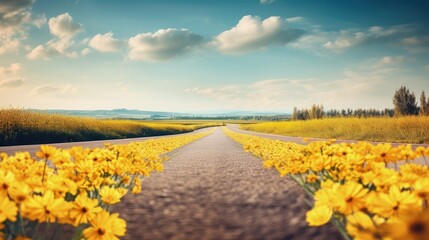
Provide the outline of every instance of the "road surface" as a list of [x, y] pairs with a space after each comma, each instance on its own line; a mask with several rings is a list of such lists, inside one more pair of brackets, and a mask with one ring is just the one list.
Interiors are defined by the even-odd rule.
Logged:
[[154, 174], [144, 180], [142, 193], [135, 196], [129, 195], [119, 204], [115, 208], [127, 222], [127, 234], [124, 239], [145, 239], [154, 240], [158, 239], [191, 240], [218, 240], [235, 239], [239, 240], [288, 239], [341, 239], [334, 227], [329, 225], [321, 228], [308, 227], [305, 221], [305, 212], [310, 208], [304, 203], [305, 192], [287, 177], [280, 177], [276, 171], [264, 169], [260, 160], [243, 151], [241, 145], [229, 139], [219, 127], [215, 132], [208, 136], [177, 150], [174, 157], [165, 163], [165, 172]]

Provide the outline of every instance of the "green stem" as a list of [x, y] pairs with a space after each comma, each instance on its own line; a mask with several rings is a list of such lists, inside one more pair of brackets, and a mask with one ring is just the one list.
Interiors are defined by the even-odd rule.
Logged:
[[332, 221], [339, 231], [341, 235], [342, 235], [345, 240], [351, 240], [353, 239], [349, 236], [344, 228], [343, 224], [334, 216], [332, 219]]
[[48, 159], [45, 158], [44, 163], [45, 163], [44, 166], [42, 179], [42, 183], [43, 185], [44, 181], [46, 171], [47, 163]]

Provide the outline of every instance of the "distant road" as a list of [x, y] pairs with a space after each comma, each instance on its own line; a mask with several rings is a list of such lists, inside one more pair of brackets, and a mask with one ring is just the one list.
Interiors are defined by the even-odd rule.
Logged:
[[154, 139], [159, 138], [177, 136], [191, 134], [207, 131], [213, 127], [205, 128], [194, 130], [196, 131], [186, 133], [169, 135], [155, 136], [148, 137], [132, 138], [120, 139], [104, 140], [90, 141], [74, 142], [60, 143], [38, 144], [30, 145], [8, 146], [4, 146], [0, 147], [0, 153], [3, 152], [8, 153], [6, 154], [11, 155], [19, 151], [28, 151], [31, 155], [39, 150], [41, 145], [51, 145], [56, 147], [65, 149], [70, 148], [74, 146], [82, 146], [86, 148], [92, 148], [103, 147], [103, 143], [122, 144], [126, 144], [131, 142], [142, 141], [150, 139]]

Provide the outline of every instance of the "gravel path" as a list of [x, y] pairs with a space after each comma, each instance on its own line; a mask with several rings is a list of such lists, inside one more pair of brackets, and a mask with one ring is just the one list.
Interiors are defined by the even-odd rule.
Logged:
[[154, 240], [158, 239], [193, 240], [200, 240], [211, 239], [215, 240], [232, 239], [242, 240], [251, 239], [259, 240], [268, 239], [340, 239], [339, 235], [334, 227], [329, 225], [322, 228], [316, 228], [308, 227], [305, 221], [305, 212], [309, 209], [304, 202], [305, 192], [289, 179], [280, 177], [274, 170], [263, 169], [260, 160], [245, 152], [239, 144], [230, 139], [218, 128], [214, 133], [206, 137], [177, 150], [174, 157], [165, 163], [165, 172], [154, 174], [144, 180], [142, 194], [128, 196], [115, 208], [127, 222], [127, 234], [123, 239], [141, 239]]

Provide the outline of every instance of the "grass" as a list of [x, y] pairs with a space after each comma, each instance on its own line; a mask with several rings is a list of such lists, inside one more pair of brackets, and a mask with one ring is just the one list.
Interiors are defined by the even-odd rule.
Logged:
[[245, 130], [289, 136], [323, 138], [328, 138], [369, 141], [391, 142], [412, 143], [429, 143], [429, 117], [411, 116], [406, 117], [390, 118], [385, 117], [361, 118], [328, 118], [316, 120], [276, 122], [267, 122], [255, 124], [241, 125], [241, 128]]
[[221, 125], [221, 123], [209, 122], [149, 122], [133, 120], [110, 120], [69, 116], [36, 112], [32, 112], [18, 109], [0, 109], [0, 146], [49, 143], [62, 142], [68, 142], [128, 138], [163, 135], [190, 132], [197, 129], [210, 126]]

